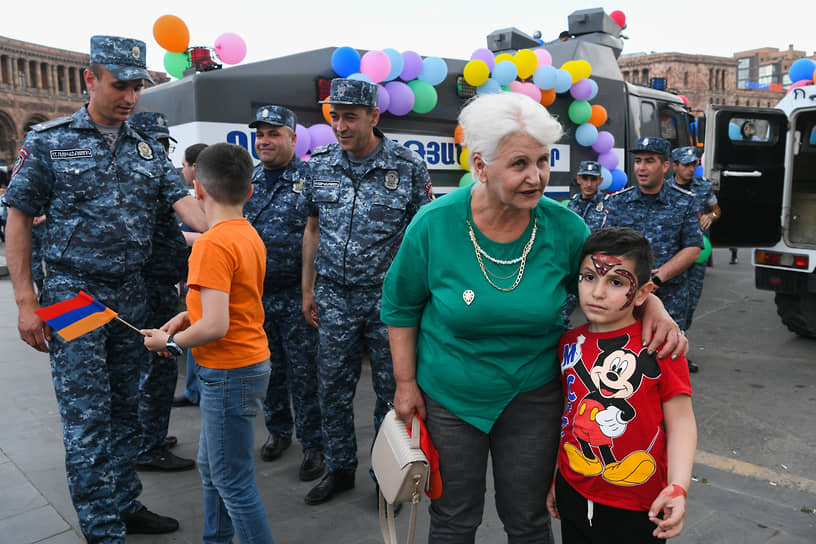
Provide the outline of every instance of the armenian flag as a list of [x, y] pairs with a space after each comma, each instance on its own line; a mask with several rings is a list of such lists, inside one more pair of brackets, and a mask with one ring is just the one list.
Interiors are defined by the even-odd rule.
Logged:
[[35, 313], [66, 341], [72, 340], [103, 325], [116, 318], [118, 314], [93, 298], [93, 297], [81, 290], [76, 297], [35, 311]]

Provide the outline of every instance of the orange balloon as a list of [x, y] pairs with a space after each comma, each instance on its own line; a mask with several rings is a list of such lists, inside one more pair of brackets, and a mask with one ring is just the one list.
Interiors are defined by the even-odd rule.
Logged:
[[592, 105], [591, 110], [591, 116], [588, 122], [596, 127], [599, 127], [605, 123], [607, 119], [607, 111], [603, 106], [599, 105]]
[[454, 139], [457, 144], [462, 145], [463, 145], [464, 139], [464, 130], [462, 126], [461, 125], [457, 125], [457, 126], [454, 133]]
[[556, 93], [555, 89], [549, 89], [543, 90], [541, 92], [542, 97], [540, 101], [541, 105], [545, 106], [549, 106], [553, 104], [556, 98]]
[[[331, 125], [331, 118], [330, 114], [331, 108], [331, 104], [325, 103], [327, 104], [322, 104], [322, 112], [323, 116], [327, 123]], [[329, 98], [327, 97], [322, 100], [326, 100]]]
[[179, 17], [172, 15], [163, 15], [156, 20], [153, 26], [153, 34], [156, 41], [160, 46], [168, 51], [176, 53], [182, 53], [187, 50], [189, 43], [189, 31], [185, 23]]

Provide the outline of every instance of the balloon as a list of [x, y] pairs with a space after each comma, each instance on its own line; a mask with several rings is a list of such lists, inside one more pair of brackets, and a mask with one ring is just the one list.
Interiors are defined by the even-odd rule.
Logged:
[[593, 100], [597, 95], [599, 90], [598, 85], [595, 81], [591, 79], [587, 79], [592, 86], [593, 90], [591, 94], [587, 100]]
[[[624, 188], [626, 184], [626, 174], [622, 170], [616, 169], [612, 169], [612, 182], [607, 190], [610, 192], [615, 192], [620, 190]], [[618, 171], [621, 175], [616, 176], [614, 172]]]
[[556, 94], [555, 89], [547, 89], [541, 91], [542, 97], [540, 103], [545, 107], [549, 106], [553, 104], [556, 98]]
[[571, 60], [563, 64], [561, 68], [569, 73], [571, 76], [573, 84], [579, 81], [580, 79], [589, 78], [591, 74], [591, 66], [586, 60]]
[[570, 199], [566, 199], [558, 201], [562, 206], [568, 207], [568, 205], [570, 201]]
[[522, 80], [527, 79], [533, 74], [537, 67], [538, 59], [534, 52], [529, 49], [520, 49], [513, 57], [513, 61], [518, 70], [518, 77], [522, 79]]
[[428, 83], [432, 86], [440, 85], [448, 75], [448, 69], [447, 65], [443, 59], [439, 57], [426, 57], [423, 61], [421, 70], [417, 77], [419, 79]]
[[592, 112], [589, 102], [581, 100], [574, 100], [570, 105], [568, 109], [568, 115], [570, 120], [576, 125], [580, 125], [588, 122]]
[[454, 139], [456, 143], [460, 145], [464, 145], [464, 130], [462, 126], [461, 125], [457, 125], [457, 126], [454, 133]]
[[484, 62], [488, 66], [489, 70], [492, 70], [495, 64], [495, 57], [494, 53], [490, 50], [486, 48], [481, 48], [475, 50], [471, 56], [471, 60], [480, 60]]
[[814, 70], [816, 70], [816, 62], [807, 58], [800, 58], [791, 64], [789, 71], [789, 75], [791, 82], [795, 83], [799, 81], [806, 80], [813, 81]]
[[422, 69], [423, 65], [422, 57], [416, 52], [409, 50], [402, 53], [404, 64], [403, 70], [399, 77], [404, 81], [410, 81], [417, 78]]
[[622, 29], [626, 26], [626, 16], [622, 11], [616, 10], [609, 14], [610, 18], [612, 18], [615, 23]]
[[471, 60], [465, 65], [463, 75], [466, 82], [472, 86], [477, 87], [485, 83], [489, 77], [490, 69], [485, 61], [476, 59], [478, 60]]
[[228, 32], [220, 35], [215, 41], [214, 48], [216, 55], [223, 63], [232, 65], [240, 63], [245, 58], [247, 49], [244, 41], [238, 34]]
[[153, 29], [153, 34], [156, 41], [161, 47], [170, 52], [177, 53], [182, 53], [187, 50], [189, 43], [189, 31], [185, 23], [179, 17], [172, 15], [163, 15], [154, 22]]
[[475, 181], [472, 176], [472, 172], [467, 172], [461, 176], [458, 186], [461, 187], [472, 185]]
[[513, 91], [528, 96], [536, 102], [540, 102], [542, 95], [541, 90], [532, 83], [530, 82], [513, 82], [510, 84], [512, 89], [515, 84], [517, 84]]
[[167, 51], [164, 56], [163, 61], [165, 69], [170, 75], [178, 79], [182, 79], [184, 71], [191, 67], [188, 54], [184, 52], [179, 53]]
[[703, 177], [704, 175], [704, 170], [703, 166], [699, 165], [695, 168], [695, 170], [693, 176], [696, 177]]
[[331, 62], [332, 68], [337, 75], [344, 78], [352, 74], [359, 72], [361, 60], [358, 52], [354, 49], [348, 46], [344, 46], [337, 49], [332, 53]]
[[505, 92], [510, 92], [512, 91], [510, 88], [509, 84], [504, 84], [500, 85], [501, 90]]
[[386, 112], [390, 104], [390, 96], [384, 86], [378, 83], [378, 108], [380, 112]]
[[295, 132], [296, 136], [295, 151], [296, 156], [300, 157], [307, 154], [311, 147], [311, 137], [307, 128], [300, 124], [296, 124], [296, 128]]
[[538, 48], [533, 51], [537, 58], [537, 69], [543, 66], [552, 65], [552, 59], [551, 54], [547, 50], [542, 48]]
[[592, 93], [593, 89], [591, 84], [588, 79], [582, 79], [572, 85], [570, 89], [570, 93], [574, 99], [579, 100], [588, 100]]
[[467, 148], [463, 148], [461, 151], [459, 159], [460, 166], [465, 170], [469, 170], [468, 157], [469, 159], [469, 151]]
[[437, 92], [432, 84], [420, 79], [408, 82], [408, 85], [415, 97], [415, 100], [412, 109], [415, 113], [423, 114], [428, 113], [436, 106], [438, 98]]
[[568, 91], [571, 87], [573, 83], [571, 74], [565, 70], [561, 69], [556, 69], [556, 81], [554, 87], [557, 93], [561, 94]]
[[615, 169], [619, 162], [619, 158], [617, 154], [612, 150], [598, 155], [598, 162], [603, 166], [611, 170]]
[[368, 51], [362, 56], [359, 71], [369, 77], [372, 82], [378, 83], [386, 79], [391, 70], [391, 64], [389, 56], [384, 51]]
[[602, 181], [599, 186], [597, 190], [604, 191], [608, 190], [612, 183], [612, 178], [611, 176], [609, 177], [603, 177]]
[[553, 89], [556, 84], [557, 69], [549, 65], [538, 67], [533, 75], [533, 81], [536, 86], [542, 90]]
[[391, 48], [387, 48], [383, 50], [389, 58], [391, 68], [384, 81], [391, 81], [398, 78], [404, 67], [404, 60], [401, 53], [395, 49]]
[[586, 123], [581, 125], [577, 128], [575, 133], [576, 141], [581, 145], [587, 147], [591, 146], [594, 143], [598, 136], [598, 132], [596, 127], [589, 123]]
[[[331, 105], [329, 104], [322, 104], [322, 111], [323, 117], [326, 121], [327, 123], [331, 124], [331, 116], [330, 118]], [[325, 97], [324, 100], [328, 100], [328, 97]]]
[[613, 180], [613, 174], [607, 168], [603, 167], [601, 167], [601, 177], [602, 179], [606, 179]]
[[592, 113], [590, 118], [588, 122], [595, 126], [595, 127], [599, 127], [605, 123], [607, 119], [607, 110], [603, 106], [595, 104], [591, 106]]
[[704, 235], [703, 238], [704, 246], [698, 258], [695, 262], [700, 263], [707, 261], [711, 254], [712, 248], [710, 241], [708, 237]]
[[490, 77], [482, 84], [476, 89], [477, 95], [486, 94], [496, 94], [502, 92], [502, 87], [494, 78]]
[[500, 62], [504, 61], [508, 61], [512, 62], [513, 61], [513, 57], [511, 54], [507, 53], [503, 53], [498, 55], [495, 57], [495, 62], [494, 66]]
[[365, 81], [369, 83], [373, 83], [373, 82], [370, 77], [362, 73], [358, 72], [347, 76], [348, 79], [355, 80]]
[[518, 74], [517, 66], [511, 61], [507, 60], [498, 61], [494, 67], [492, 77], [501, 85], [506, 85], [515, 80]]
[[789, 93], [794, 89], [801, 87], [810, 85], [814, 84], [812, 80], [801, 80], [792, 84], [788, 89], [786, 93], [786, 94]]
[[687, 97], [686, 96], [681, 94], [682, 95], [678, 95], [678, 96], [684, 103], [686, 107], [690, 107], [690, 103]]
[[595, 142], [592, 146], [593, 150], [600, 154], [606, 153], [611, 150], [614, 145], [614, 136], [610, 132], [606, 131], [599, 131], [598, 136]]
[[703, 152], [700, 159], [700, 166], [705, 167], [705, 162], [706, 156], [705, 152]]
[[310, 151], [312, 151], [316, 148], [325, 145], [336, 142], [336, 137], [330, 125], [320, 123], [310, 126], [308, 129], [310, 140]]
[[413, 109], [415, 99], [414, 94], [410, 87], [405, 83], [398, 81], [394, 81], [386, 83], [385, 88], [389, 95], [390, 101], [388, 111], [393, 114], [399, 116], [405, 115]]

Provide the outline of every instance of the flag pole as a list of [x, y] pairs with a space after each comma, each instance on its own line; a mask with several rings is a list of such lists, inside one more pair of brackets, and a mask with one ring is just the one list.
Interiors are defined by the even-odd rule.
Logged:
[[117, 315], [115, 318], [127, 326], [143, 335], [143, 336], [147, 336], [141, 332], [141, 330], [137, 328]]

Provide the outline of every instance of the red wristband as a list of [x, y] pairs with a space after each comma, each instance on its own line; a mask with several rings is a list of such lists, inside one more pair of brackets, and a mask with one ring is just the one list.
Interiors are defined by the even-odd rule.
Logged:
[[678, 484], [671, 484], [672, 491], [668, 493], [669, 498], [674, 498], [680, 496], [687, 498], [687, 492], [685, 488]]

